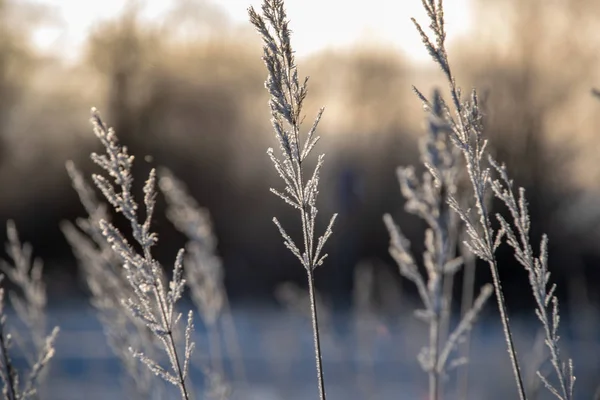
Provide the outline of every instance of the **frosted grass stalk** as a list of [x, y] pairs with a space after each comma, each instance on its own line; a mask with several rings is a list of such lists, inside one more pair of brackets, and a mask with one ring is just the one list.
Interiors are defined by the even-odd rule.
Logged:
[[423, 277], [413, 256], [410, 251], [410, 243], [388, 213], [383, 218], [390, 234], [390, 253], [397, 263], [401, 274], [415, 284], [424, 306], [424, 310], [418, 310], [417, 315], [429, 325], [429, 345], [423, 348], [418, 358], [423, 369], [429, 376], [429, 400], [436, 400], [440, 397], [442, 379], [449, 368], [467, 362], [463, 359], [449, 359], [451, 353], [455, 351], [459, 341], [466, 337], [481, 309], [491, 294], [491, 285], [484, 286], [472, 307], [465, 313], [457, 326], [443, 342], [442, 329], [451, 298], [448, 298], [446, 282], [452, 279], [455, 273], [463, 264], [462, 258], [455, 256], [459, 221], [448, 205], [448, 200], [456, 195], [459, 170], [457, 163], [457, 155], [451, 146], [448, 132], [449, 128], [443, 118], [442, 98], [435, 91], [433, 108], [429, 117], [428, 135], [421, 143], [421, 160], [426, 168], [421, 182], [416, 176], [413, 167], [399, 168], [397, 171], [402, 193], [406, 200], [405, 210], [423, 219], [428, 225], [425, 234], [425, 252], [422, 258], [426, 273]]
[[[529, 237], [530, 224], [524, 190], [520, 187], [518, 199], [515, 195], [505, 166], [495, 161], [486, 151], [487, 141], [483, 137], [483, 122], [477, 93], [474, 89], [469, 99], [463, 100], [461, 90], [457, 85], [449, 64], [445, 44], [444, 12], [442, 0], [422, 0], [422, 4], [428, 16], [433, 38], [426, 34], [420, 24], [413, 19], [416, 28], [427, 50], [444, 74], [448, 82], [454, 111], [442, 100], [441, 104], [452, 142], [462, 153], [473, 192], [478, 219], [472, 220], [469, 209], [464, 209], [454, 197], [450, 196], [448, 203], [458, 214], [465, 225], [468, 238], [465, 242], [470, 251], [489, 265], [508, 350], [520, 400], [527, 398], [503, 294], [495, 252], [504, 237], [513, 249], [517, 261], [523, 265], [528, 274], [529, 280], [536, 303], [536, 314], [544, 327], [547, 345], [558, 383], [558, 387], [551, 384], [547, 378], [537, 373], [551, 393], [561, 400], [573, 399], [574, 379], [572, 361], [564, 362], [560, 359], [558, 328], [559, 324], [558, 301], [554, 295], [555, 285], [548, 286], [550, 273], [547, 268], [547, 237], [543, 235], [538, 256], [534, 256]], [[501, 227], [497, 230], [493, 229], [485, 199], [489, 189], [505, 204], [513, 220], [512, 225], [497, 213], [496, 217]], [[426, 110], [432, 114], [435, 106], [420, 92], [415, 88], [416, 93], [422, 101]], [[500, 175], [500, 179], [492, 179], [492, 169]], [[486, 156], [491, 168], [483, 165]]]
[[191, 338], [193, 327], [193, 316], [190, 310], [187, 319], [183, 358], [177, 347], [175, 339], [175, 330], [182, 315], [176, 311], [176, 303], [182, 296], [184, 289], [183, 266], [184, 252], [182, 248], [176, 256], [172, 279], [166, 287], [163, 267], [152, 255], [151, 249], [158, 241], [157, 235], [150, 230], [155, 206], [156, 187], [156, 172], [152, 168], [143, 189], [144, 195], [145, 219], [141, 222], [137, 215], [138, 205], [133, 196], [132, 189], [133, 182], [132, 171], [134, 157], [129, 155], [126, 147], [119, 144], [115, 132], [104, 123], [94, 108], [91, 120], [95, 134], [105, 148], [106, 154], [91, 153], [92, 160], [103, 169], [114, 182], [102, 175], [96, 174], [92, 176], [94, 182], [114, 209], [125, 217], [130, 225], [133, 237], [141, 249], [141, 253], [130, 245], [124, 235], [112, 224], [104, 219], [99, 222], [104, 237], [121, 259], [132, 293], [130, 297], [121, 299], [123, 303], [134, 316], [144, 323], [160, 343], [168, 358], [170, 370], [163, 367], [158, 362], [136, 349], [130, 349], [132, 355], [143, 363], [156, 375], [178, 388], [182, 399], [190, 400], [190, 392], [186, 385], [190, 359], [195, 345]]
[[291, 32], [289, 28], [283, 0], [263, 0], [260, 15], [252, 7], [248, 8], [250, 20], [262, 38], [263, 42], [263, 59], [268, 71], [268, 77], [265, 84], [270, 96], [269, 105], [271, 112], [271, 122], [281, 149], [281, 158], [276, 156], [273, 149], [269, 148], [267, 152], [276, 170], [286, 185], [284, 191], [270, 189], [274, 194], [300, 212], [303, 240], [302, 251], [287, 233], [277, 219], [273, 219], [283, 238], [285, 246], [295, 255], [306, 270], [309, 289], [316, 363], [319, 393], [321, 400], [325, 399], [325, 393], [314, 282], [314, 270], [322, 264], [327, 255], [322, 253], [323, 248], [330, 235], [337, 214], [333, 215], [323, 235], [317, 239], [315, 235], [315, 225], [318, 211], [316, 205], [320, 172], [325, 157], [321, 154], [309, 179], [305, 179], [305, 162], [321, 137], [315, 135], [323, 110], [319, 111], [303, 142], [300, 137], [302, 121], [302, 106], [307, 94], [307, 78], [300, 82], [290, 39]]

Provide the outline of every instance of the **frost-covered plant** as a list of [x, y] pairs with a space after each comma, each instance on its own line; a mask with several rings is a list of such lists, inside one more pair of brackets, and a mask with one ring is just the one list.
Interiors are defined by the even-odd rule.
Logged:
[[539, 370], [537, 373], [547, 389], [560, 399], [569, 400], [573, 398], [575, 378], [573, 371], [573, 364], [570, 358], [565, 364], [560, 355], [559, 338], [558, 331], [560, 319], [557, 298], [554, 294], [556, 284], [549, 285], [550, 273], [548, 269], [548, 237], [544, 235], [541, 241], [539, 255], [535, 256], [529, 238], [530, 222], [524, 188], [519, 188], [519, 195], [517, 200], [512, 188], [512, 181], [508, 177], [505, 165], [500, 165], [490, 156], [489, 161], [501, 177], [489, 183], [496, 197], [506, 205], [513, 219], [512, 225], [499, 214], [495, 214], [508, 243], [513, 248], [515, 258], [526, 270], [536, 303], [536, 308], [535, 312], [543, 327], [545, 335], [545, 341], [550, 354], [550, 360], [558, 381], [558, 386], [553, 385]]
[[185, 332], [185, 343], [182, 350], [178, 349], [175, 330], [182, 315], [176, 311], [176, 304], [184, 292], [183, 266], [184, 252], [182, 248], [178, 253], [175, 261], [172, 279], [166, 287], [164, 267], [152, 256], [152, 248], [157, 242], [157, 235], [150, 230], [155, 204], [156, 171], [152, 169], [144, 186], [145, 219], [141, 222], [137, 214], [138, 205], [133, 196], [132, 189], [133, 182], [132, 169], [134, 157], [129, 155], [126, 147], [120, 145], [113, 129], [106, 126], [94, 108], [91, 120], [95, 134], [105, 148], [106, 154], [91, 153], [92, 160], [103, 169], [115, 183], [111, 183], [107, 177], [97, 174], [92, 176], [94, 182], [114, 209], [125, 217], [131, 226], [132, 235], [142, 252], [137, 250], [114, 225], [102, 218], [99, 223], [105, 238], [120, 258], [131, 290], [130, 296], [121, 298], [123, 303], [133, 315], [145, 324], [159, 342], [169, 361], [169, 368], [165, 367], [138, 349], [130, 348], [132, 355], [141, 361], [154, 373], [178, 388], [182, 399], [188, 400], [191, 396], [186, 381], [194, 345], [191, 337], [193, 329], [193, 313], [189, 310]]
[[[458, 214], [466, 227], [468, 238], [465, 244], [476, 256], [486, 262], [490, 268], [508, 349], [519, 394], [521, 400], [527, 398], [510, 327], [495, 255], [495, 251], [505, 238], [514, 251], [516, 260], [526, 269], [536, 304], [536, 314], [544, 328], [546, 342], [558, 384], [553, 384], [539, 372], [538, 375], [548, 389], [559, 399], [573, 399], [574, 379], [572, 361], [564, 362], [560, 356], [558, 331], [559, 321], [558, 300], [554, 295], [555, 285], [549, 286], [549, 277], [547, 251], [547, 237], [543, 235], [538, 256], [534, 254], [529, 237], [530, 223], [524, 189], [519, 187], [518, 196], [514, 193], [512, 180], [508, 177], [506, 167], [493, 159], [486, 151], [487, 141], [483, 136], [483, 125], [478, 94], [474, 89], [469, 99], [463, 99], [461, 91], [457, 84], [449, 63], [445, 45], [446, 34], [444, 24], [444, 14], [442, 0], [421, 0], [429, 19], [429, 27], [433, 33], [432, 37], [428, 36], [418, 22], [413, 21], [427, 50], [444, 74], [449, 84], [450, 97], [454, 110], [441, 99], [430, 102], [418, 89], [414, 89], [429, 113], [436, 114], [436, 108], [441, 106], [443, 119], [448, 126], [450, 139], [462, 154], [473, 192], [478, 218], [472, 219], [469, 210], [462, 207], [453, 195], [449, 197], [448, 203]], [[495, 214], [500, 228], [494, 229], [485, 201], [489, 189], [505, 204], [512, 218], [511, 224], [499, 214]], [[499, 179], [492, 178], [492, 169], [498, 173]], [[486, 155], [491, 168], [484, 165]]]
[[134, 296], [133, 290], [126, 277], [126, 271], [122, 266], [122, 261], [102, 233], [100, 221], [110, 221], [107, 204], [98, 200], [95, 192], [72, 161], [68, 161], [66, 165], [73, 187], [77, 193], [82, 204], [88, 214], [87, 218], [78, 218], [75, 225], [68, 221], [62, 223], [61, 228], [75, 255], [90, 293], [90, 300], [102, 325], [109, 345], [124, 367], [127, 375], [121, 376], [128, 391], [128, 397], [141, 399], [162, 398], [163, 388], [159, 381], [152, 378], [152, 372], [132, 357], [129, 349], [134, 348], [142, 351], [146, 354], [154, 354], [158, 350], [152, 334], [144, 322], [130, 313], [122, 300]]
[[416, 176], [413, 167], [400, 167], [397, 171], [402, 193], [406, 200], [405, 208], [409, 212], [422, 218], [428, 225], [425, 235], [425, 250], [423, 258], [426, 274], [425, 278], [419, 271], [418, 265], [410, 251], [410, 243], [388, 213], [383, 218], [390, 234], [390, 253], [399, 266], [401, 275], [415, 283], [424, 306], [424, 310], [418, 310], [417, 315], [429, 325], [429, 344], [421, 350], [418, 358], [422, 368], [428, 373], [430, 400], [437, 399], [440, 393], [440, 383], [448, 368], [466, 362], [463, 358], [450, 359], [451, 354], [456, 348], [459, 342], [465, 339], [481, 309], [491, 294], [492, 290], [491, 285], [485, 285], [472, 306], [464, 315], [448, 338], [443, 337], [442, 326], [444, 310], [448, 309], [446, 294], [444, 290], [444, 282], [450, 280], [462, 264], [462, 257], [456, 257], [457, 237], [459, 233], [458, 220], [448, 205], [448, 199], [456, 195], [459, 172], [456, 157], [448, 137], [448, 127], [442, 116], [442, 99], [436, 90], [433, 99], [433, 106], [429, 118], [428, 136], [421, 143], [421, 160], [426, 168], [421, 182]]
[[[10, 301], [18, 317], [24, 324], [28, 331], [33, 346], [28, 346], [26, 342], [27, 335], [22, 332], [8, 332], [4, 310], [4, 289], [0, 287], [0, 353], [0, 377], [2, 381], [4, 398], [10, 400], [35, 399], [39, 396], [38, 389], [48, 368], [49, 363], [55, 352], [54, 345], [59, 328], [55, 326], [49, 335], [46, 331], [46, 290], [42, 278], [43, 265], [40, 259], [32, 260], [32, 247], [26, 243], [21, 245], [14, 221], [8, 221], [7, 226], [8, 242], [6, 246], [6, 251], [11, 261], [0, 260], [0, 270], [4, 273], [0, 277], [1, 283], [5, 275], [19, 290], [9, 292]], [[29, 370], [22, 384], [20, 379], [24, 378], [14, 366], [9, 353], [13, 342], [17, 344], [28, 364]]]
[[[123, 364], [129, 376], [130, 396], [141, 398], [164, 398], [161, 382], [152, 379], [153, 369], [144, 367], [131, 355], [131, 349], [135, 349], [144, 354], [150, 359], [161, 349], [160, 341], [148, 325], [147, 320], [131, 312], [131, 306], [126, 299], [136, 298], [137, 293], [129, 278], [130, 268], [123, 268], [123, 256], [118, 252], [120, 248], [112, 245], [102, 226], [108, 224], [110, 220], [107, 205], [97, 199], [95, 192], [72, 162], [68, 162], [66, 166], [74, 187], [89, 217], [77, 219], [76, 226], [69, 222], [63, 222], [62, 229], [78, 260], [91, 293], [91, 301], [98, 313], [111, 347]], [[239, 356], [240, 352], [235, 330], [224, 287], [221, 261], [216, 255], [216, 239], [213, 234], [208, 211], [200, 208], [193, 198], [188, 195], [183, 184], [163, 167], [159, 172], [158, 183], [167, 201], [167, 215], [178, 229], [188, 236], [187, 253], [183, 260], [185, 280], [181, 280], [191, 289], [193, 299], [205, 323], [211, 332], [211, 349], [213, 364], [210, 368], [202, 366], [207, 382], [206, 397], [222, 399], [229, 397], [230, 389], [223, 379], [223, 371], [218, 350], [220, 346], [218, 324], [222, 318], [228, 321], [223, 330], [227, 331], [228, 343]], [[238, 370], [243, 377], [243, 364]], [[130, 165], [125, 168], [130, 171]]]
[[289, 28], [283, 0], [264, 0], [262, 4], [262, 14], [258, 14], [251, 6], [248, 11], [250, 20], [262, 38], [263, 42], [263, 59], [268, 71], [268, 77], [265, 84], [270, 96], [269, 105], [271, 112], [271, 121], [282, 152], [281, 159], [276, 156], [272, 148], [268, 148], [268, 154], [285, 185], [284, 193], [274, 189], [270, 191], [300, 212], [303, 237], [303, 249], [301, 250], [287, 233], [276, 218], [273, 219], [283, 237], [285, 245], [299, 260], [306, 270], [310, 295], [318, 383], [320, 398], [325, 400], [325, 395], [314, 283], [314, 270], [322, 264], [327, 254], [322, 254], [323, 247], [332, 233], [332, 227], [337, 214], [334, 214], [323, 235], [317, 239], [315, 229], [317, 210], [316, 204], [320, 171], [325, 157], [321, 154], [311, 175], [307, 180], [305, 168], [305, 162], [320, 137], [315, 135], [318, 124], [324, 110], [319, 111], [303, 142], [300, 137], [303, 117], [302, 106], [307, 94], [307, 78], [300, 82], [290, 39], [291, 32]]

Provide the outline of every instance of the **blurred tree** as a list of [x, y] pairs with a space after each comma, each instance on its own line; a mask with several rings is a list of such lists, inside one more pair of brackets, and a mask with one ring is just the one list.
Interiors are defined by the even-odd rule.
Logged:
[[128, 2], [123, 13], [115, 19], [100, 24], [90, 36], [87, 46], [87, 59], [106, 80], [107, 92], [106, 96], [108, 120], [123, 139], [135, 141], [137, 145], [141, 145], [150, 139], [151, 130], [143, 129], [160, 117], [155, 112], [160, 101], [160, 90], [155, 86], [156, 81], [152, 79], [152, 73], [161, 54], [161, 38], [157, 28], [146, 22], [141, 21], [141, 14], [143, 3], [136, 0]]
[[32, 35], [35, 29], [48, 20], [51, 14], [47, 8], [34, 2], [9, 0], [0, 0], [0, 164], [4, 161], [6, 149], [5, 141], [10, 133], [10, 123], [11, 113], [15, 108], [26, 88], [39, 59], [32, 46]]
[[162, 26], [162, 31], [166, 36], [174, 38], [179, 41], [194, 40], [200, 37], [209, 38], [216, 38], [217, 36], [231, 32], [233, 27], [224, 10], [215, 3], [209, 0], [173, 0], [174, 5], [165, 17]]
[[[475, 0], [474, 5], [475, 35], [468, 36], [469, 46], [456, 45], [463, 73], [473, 86], [489, 89], [486, 129], [497, 158], [507, 164], [517, 185], [525, 187], [530, 207], [533, 240], [538, 240], [543, 232], [549, 233], [551, 249], [550, 263], [562, 270], [564, 278], [582, 272], [580, 258], [589, 242], [599, 240], [590, 235], [588, 229], [574, 229], [566, 215], [584, 192], [590, 190], [578, 172], [583, 164], [592, 167], [585, 149], [598, 140], [589, 135], [592, 128], [581, 115], [590, 112], [589, 87], [598, 73], [600, 42], [594, 32], [597, 28], [600, 15], [600, 3], [593, 0], [554, 1], [532, 0], [503, 0], [491, 1]], [[479, 39], [478, 45], [472, 46], [474, 36]]]

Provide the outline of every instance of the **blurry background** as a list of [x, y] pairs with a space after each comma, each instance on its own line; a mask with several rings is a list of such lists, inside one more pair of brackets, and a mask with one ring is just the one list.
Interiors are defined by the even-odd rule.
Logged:
[[[234, 309], [281, 308], [275, 290], [285, 281], [304, 285], [304, 272], [284, 246], [271, 220], [275, 215], [287, 226], [295, 226], [297, 215], [267, 189], [282, 186], [265, 152], [276, 143], [270, 126], [260, 41], [247, 22], [246, 7], [261, 4], [259, 0], [114, 0], [99, 2], [84, 0], [0, 0], [0, 219], [14, 219], [23, 239], [30, 242], [45, 264], [50, 301], [61, 315], [67, 308], [86, 305], [86, 289], [79, 276], [75, 260], [59, 228], [59, 221], [85, 215], [63, 166], [71, 159], [88, 174], [98, 171], [89, 160], [89, 152], [100, 150], [88, 122], [90, 106], [96, 106], [137, 160], [138, 184], [142, 182], [150, 167], [165, 165], [186, 182], [197, 201], [211, 211], [226, 272], [226, 286]], [[549, 234], [552, 278], [558, 285], [568, 338], [588, 349], [595, 348], [596, 360], [581, 371], [581, 391], [589, 397], [600, 377], [599, 325], [600, 281], [600, 103], [590, 95], [590, 88], [600, 85], [600, 3], [593, 0], [446, 0], [451, 61], [464, 89], [476, 87], [485, 95], [486, 127], [495, 155], [507, 163], [516, 184], [527, 188], [535, 243], [544, 232]], [[287, 0], [301, 75], [311, 75], [305, 111], [309, 121], [325, 105], [318, 150], [327, 154], [320, 191], [320, 215], [340, 214], [327, 250], [331, 257], [317, 275], [318, 289], [335, 316], [352, 312], [355, 267], [366, 262], [374, 268], [387, 294], [377, 295], [376, 307], [408, 318], [416, 302], [414, 288], [400, 279], [387, 252], [388, 236], [381, 219], [384, 212], [392, 213], [410, 239], [417, 255], [422, 249], [423, 223], [405, 213], [395, 173], [396, 166], [418, 163], [418, 141], [423, 132], [425, 114], [410, 86], [414, 84], [425, 93], [444, 83], [438, 69], [430, 62], [408, 17], [423, 17], [419, 0], [352, 2], [337, 0]], [[532, 318], [532, 302], [525, 273], [512, 261], [510, 249], [502, 247], [500, 256], [508, 306], [515, 317]], [[161, 241], [156, 255], [168, 265], [184, 241], [162, 214], [160, 202], [155, 225]], [[499, 329], [486, 328], [499, 340], [497, 362], [508, 372]], [[416, 368], [414, 357], [419, 347], [409, 347], [403, 361]], [[490, 281], [486, 267], [477, 270], [477, 282]], [[496, 309], [489, 305], [490, 321], [495, 321]]]

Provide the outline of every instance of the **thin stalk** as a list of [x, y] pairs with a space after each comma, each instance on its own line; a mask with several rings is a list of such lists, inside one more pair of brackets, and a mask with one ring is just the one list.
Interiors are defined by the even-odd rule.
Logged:
[[431, 320], [429, 325], [430, 343], [430, 352], [431, 350], [430, 358], [434, 363], [429, 372], [429, 400], [438, 400], [439, 390], [438, 351], [439, 353], [439, 330], [440, 324], [439, 313], [437, 313]]
[[[461, 318], [465, 315], [472, 306], [474, 297], [475, 273], [475, 259], [472, 257], [468, 257], [465, 261], [461, 306]], [[458, 399], [468, 400], [469, 368], [463, 368], [460, 372], [458, 390]], [[471, 332], [468, 332], [466, 338], [464, 345], [463, 343], [462, 356], [466, 359], [470, 359], [471, 339]]]
[[442, 371], [440, 364], [440, 345], [442, 334], [442, 329], [447, 329], [449, 314], [448, 308], [451, 302], [452, 287], [450, 282], [450, 295], [448, 299], [444, 296], [447, 290], [447, 283], [453, 274], [448, 275], [444, 270], [446, 264], [450, 258], [450, 253], [453, 248], [453, 242], [451, 238], [450, 230], [452, 227], [450, 211], [447, 205], [447, 199], [451, 191], [447, 182], [443, 181], [439, 189], [438, 208], [440, 214], [438, 222], [438, 226], [436, 230], [437, 253], [436, 262], [437, 275], [432, 282], [434, 285], [432, 289], [433, 310], [434, 314], [430, 324], [430, 358], [433, 362], [432, 368], [429, 374], [430, 400], [438, 400], [440, 396], [440, 376]]
[[169, 345], [174, 353], [175, 361], [177, 366], [177, 370], [179, 382], [179, 388], [182, 396], [184, 400], [189, 400], [189, 395], [186, 386], [178, 355], [176, 349], [172, 331], [170, 331], [168, 336], [169, 340]]
[[[168, 345], [173, 353], [174, 357], [175, 364], [176, 364], [179, 383], [178, 387], [179, 387], [182, 396], [184, 400], [189, 400], [189, 397], [182, 371], [180, 362], [178, 354], [176, 348], [172, 330], [169, 328], [168, 335]], [[161, 308], [162, 310], [162, 305]]]
[[[474, 190], [474, 195], [477, 203], [477, 207], [481, 217], [480, 222], [482, 226], [485, 241], [489, 255], [488, 263], [492, 276], [493, 284], [508, 349], [509, 357], [511, 361], [514, 376], [517, 384], [520, 400], [527, 400], [524, 384], [510, 327], [508, 314], [501, 284], [497, 262], [493, 254], [493, 235], [488, 212], [480, 185], [478, 185], [476, 179], [483, 179], [481, 175], [480, 165], [474, 159], [463, 152], [467, 163], [470, 164], [469, 173]], [[466, 134], [469, 132], [464, 128], [463, 113], [463, 109], [458, 100], [455, 100], [459, 117], [460, 128]], [[451, 83], [453, 98], [458, 99], [458, 95], [455, 84]], [[479, 176], [474, 176], [476, 170]]]
[[453, 298], [454, 282], [454, 274], [442, 275], [443, 283], [443, 295], [444, 303], [442, 307], [442, 313], [440, 327], [440, 338], [447, 339], [450, 331], [450, 323], [452, 307]]
[[[481, 170], [479, 163], [474, 160], [472, 155], [463, 152], [466, 162], [469, 166], [468, 170], [471, 182], [474, 189], [474, 195], [480, 216], [480, 222], [483, 231], [486, 249], [489, 254], [487, 261], [492, 275], [492, 280], [503, 327], [503, 330], [507, 344], [507, 348], [519, 394], [520, 400], [527, 400], [524, 383], [518, 360], [516, 350], [509, 322], [508, 314], [502, 288], [497, 262], [493, 254], [493, 232], [488, 215], [488, 212], [480, 185], [477, 180], [483, 180]], [[455, 100], [460, 128], [465, 135], [469, 133], [465, 126], [463, 119], [463, 108], [458, 99], [458, 93], [452, 77], [451, 86], [452, 96]], [[449, 71], [450, 78], [452, 76]]]
[[430, 353], [429, 357], [433, 365], [430, 366], [429, 377], [429, 400], [438, 400], [439, 396], [439, 391], [440, 371], [439, 366], [440, 362], [439, 357], [441, 316], [443, 305], [443, 283], [441, 282], [444, 278], [444, 274], [443, 269], [446, 262], [446, 236], [444, 230], [447, 226], [440, 218], [440, 229], [437, 230], [437, 255], [436, 268], [439, 274], [431, 280], [428, 284], [433, 284], [431, 291], [432, 310], [433, 314], [429, 324], [429, 339], [430, 343], [429, 348]]
[[495, 260], [488, 262], [491, 271], [494, 288], [500, 313], [509, 353], [517, 386], [519, 393], [520, 400], [526, 400], [527, 398], [521, 373], [517, 358], [516, 350], [511, 331], [501, 284], [497, 264]]
[[318, 384], [320, 399], [325, 400], [326, 398], [324, 383], [323, 373], [321, 352], [319, 330], [318, 323], [316, 302], [314, 286], [314, 272], [311, 270], [307, 270], [310, 302], [312, 322], [315, 353], [315, 357], [317, 373]]
[[[478, 179], [483, 181], [480, 163], [473, 160], [473, 154], [463, 151], [465, 157], [465, 161], [469, 166], [468, 171], [471, 182], [474, 189], [474, 195], [479, 213], [485, 241], [490, 257], [487, 261], [491, 272], [495, 294], [497, 301], [509, 354], [511, 361], [514, 376], [517, 384], [520, 400], [527, 400], [524, 384], [510, 327], [508, 315], [501, 284], [497, 262], [493, 255], [493, 238], [491, 225], [489, 220], [488, 213], [481, 187], [478, 183]], [[447, 65], [447, 76], [454, 105], [457, 111], [459, 128], [465, 136], [465, 140], [469, 140], [468, 136], [471, 132], [466, 127], [464, 119], [464, 109], [459, 100], [459, 95], [452, 72], [449, 65]], [[477, 141], [477, 151], [479, 151], [479, 141]]]
[[3, 330], [0, 322], [0, 350], [2, 353], [2, 362], [5, 368], [6, 380], [7, 400], [16, 400], [15, 389], [13, 386], [13, 383], [11, 371], [11, 364], [7, 352], [8, 351]]
[[[179, 383], [178, 386], [180, 390], [182, 398], [185, 400], [189, 400], [189, 397], [185, 382], [181, 366], [173, 335], [171, 321], [167, 321], [167, 312], [161, 296], [159, 292], [159, 286], [157, 282], [155, 282], [153, 291], [158, 304], [163, 322], [167, 328], [167, 334], [168, 340], [167, 344], [174, 357], [174, 364], [172, 361], [172, 366], [176, 371]], [[146, 258], [151, 260], [150, 253], [146, 250], [145, 252]]]
[[[442, 311], [440, 331], [440, 338], [446, 341], [450, 333], [450, 328], [455, 278], [455, 272], [447, 274], [443, 273], [441, 276], [443, 282], [442, 285], [444, 303], [442, 305]], [[459, 219], [454, 215], [448, 215], [447, 238], [447, 252], [446, 260], [450, 260], [452, 258], [457, 256], [457, 242], [459, 242]], [[452, 214], [448, 206], [448, 199], [445, 195], [443, 204], [441, 205], [448, 214]], [[452, 153], [455, 158], [458, 158], [458, 150], [456, 153]], [[456, 194], [457, 189], [453, 190]]]
[[[317, 375], [320, 400], [326, 400], [322, 362], [320, 339], [318, 324], [317, 309], [314, 285], [314, 270], [316, 267], [313, 257], [313, 236], [309, 231], [310, 216], [304, 196], [304, 189], [302, 163], [300, 155], [297, 160], [299, 181], [302, 188], [299, 196], [302, 206], [301, 215], [305, 248], [308, 260], [307, 270], [312, 323]], [[294, 126], [294, 133], [298, 139], [298, 129]], [[298, 146], [298, 153], [300, 150], [300, 146]]]

